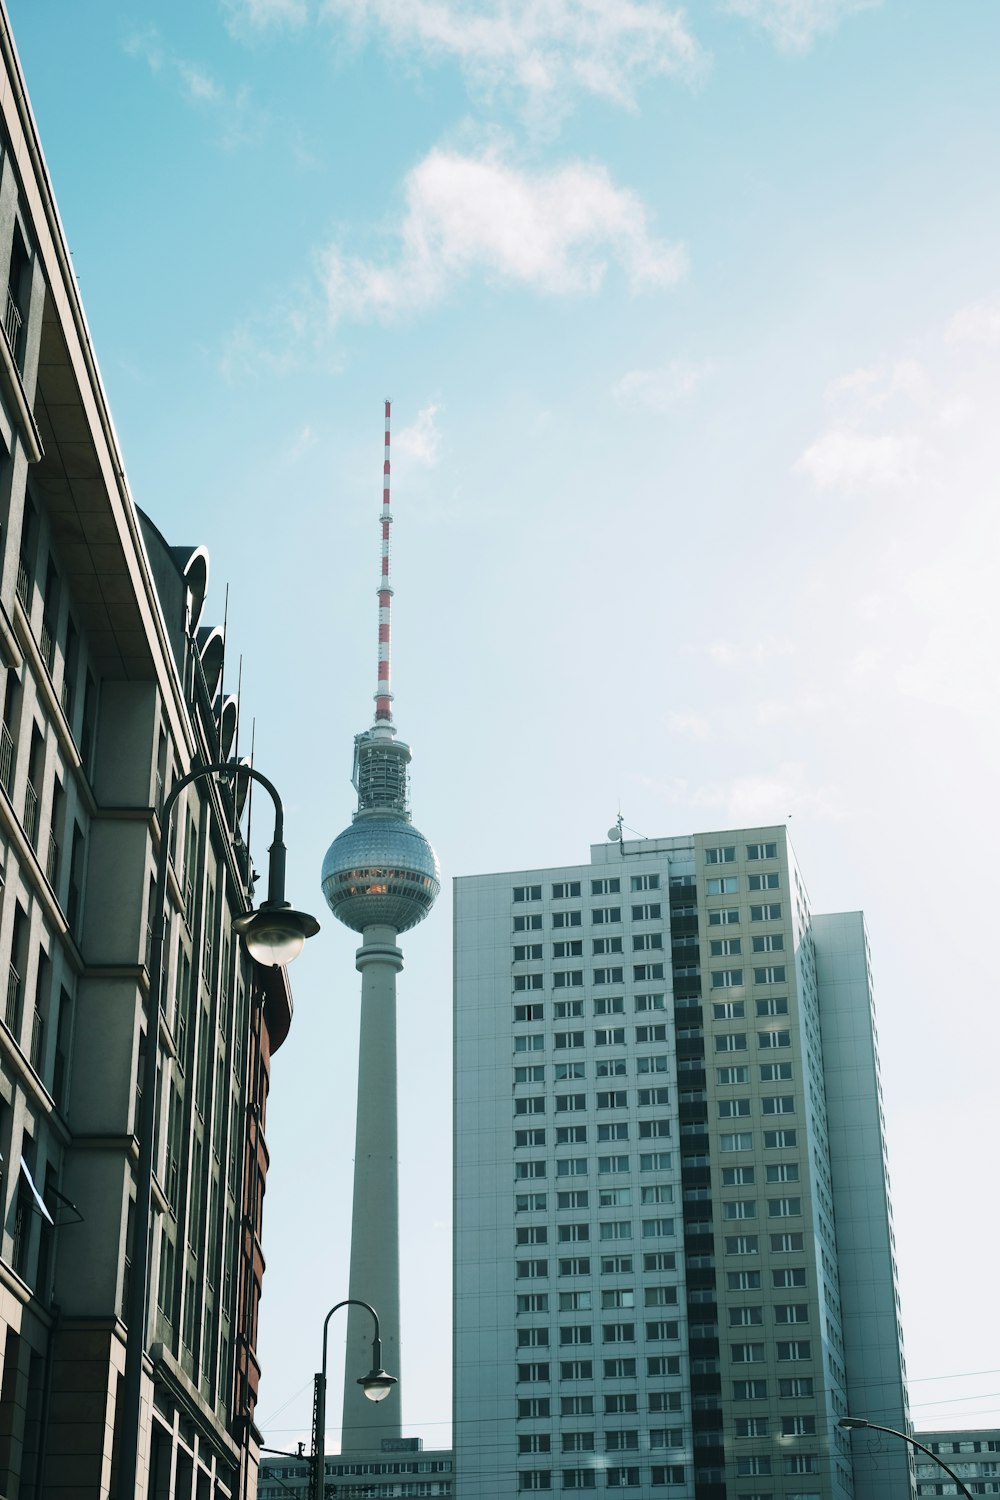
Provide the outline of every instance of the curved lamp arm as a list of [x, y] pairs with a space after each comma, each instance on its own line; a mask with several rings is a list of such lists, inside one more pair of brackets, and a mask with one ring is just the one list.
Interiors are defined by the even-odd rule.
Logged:
[[846, 1416], [840, 1419], [838, 1425], [847, 1430], [873, 1430], [888, 1433], [898, 1437], [914, 1448], [924, 1453], [942, 1469], [956, 1485], [960, 1493], [967, 1497], [967, 1500], [973, 1500], [973, 1496], [963, 1482], [943, 1460], [929, 1448], [911, 1436], [899, 1430], [871, 1422], [866, 1419]]
[[360, 1299], [348, 1298], [336, 1303], [326, 1315], [323, 1326], [321, 1375], [316, 1410], [316, 1425], [313, 1478], [315, 1500], [325, 1500], [325, 1439], [327, 1372], [327, 1337], [329, 1324], [333, 1314], [341, 1308], [352, 1305], [364, 1308], [371, 1314], [374, 1322], [371, 1370], [358, 1380], [368, 1398], [379, 1402], [389, 1395], [398, 1381], [382, 1368], [380, 1331], [378, 1315], [373, 1307]]
[[128, 1328], [122, 1396], [123, 1412], [120, 1444], [121, 1470], [118, 1493], [129, 1500], [136, 1492], [141, 1415], [142, 1371], [149, 1294], [151, 1213], [160, 1001], [163, 979], [163, 945], [170, 820], [181, 793], [195, 781], [210, 776], [247, 775], [267, 789], [275, 808], [274, 838], [270, 848], [268, 899], [257, 909], [234, 919], [231, 927], [242, 935], [252, 957], [260, 963], [285, 964], [300, 952], [306, 938], [319, 931], [319, 923], [310, 915], [293, 911], [284, 896], [286, 850], [283, 839], [283, 808], [274, 783], [253, 767], [230, 761], [197, 765], [173, 784], [163, 801], [149, 961], [146, 1045], [143, 1061], [141, 1114], [135, 1123], [139, 1137], [130, 1285], [125, 1314]]

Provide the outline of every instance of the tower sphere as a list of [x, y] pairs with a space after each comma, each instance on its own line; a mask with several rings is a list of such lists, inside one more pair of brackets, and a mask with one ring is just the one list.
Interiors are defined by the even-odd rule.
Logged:
[[321, 881], [325, 899], [338, 920], [359, 933], [372, 926], [385, 925], [400, 933], [412, 928], [427, 915], [440, 891], [440, 869], [436, 854], [427, 839], [407, 819], [396, 814], [374, 810], [360, 812], [350, 826], [335, 839], [324, 858]]

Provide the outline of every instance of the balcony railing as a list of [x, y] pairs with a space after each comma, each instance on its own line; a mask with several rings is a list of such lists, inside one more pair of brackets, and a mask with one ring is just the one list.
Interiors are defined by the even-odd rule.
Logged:
[[50, 674], [53, 669], [55, 658], [55, 644], [53, 632], [47, 622], [43, 618], [39, 633], [39, 645], [41, 654]]
[[29, 568], [24, 558], [19, 557], [16, 585], [16, 594], [26, 612], [30, 607], [31, 581], [31, 576]]
[[0, 727], [0, 781], [9, 798], [12, 792], [13, 776], [13, 741], [8, 725], [4, 722]]
[[54, 889], [57, 883], [59, 852], [59, 845], [54, 833], [50, 830], [46, 858], [46, 875], [50, 885]]
[[30, 780], [26, 784], [23, 814], [23, 825], [25, 833], [32, 846], [37, 850], [37, 846], [39, 827], [39, 801], [38, 794]]
[[44, 1018], [40, 1011], [36, 1008], [33, 1015], [30, 1051], [30, 1058], [31, 1064], [37, 1074], [41, 1074], [44, 1046]]
[[12, 353], [16, 356], [22, 323], [22, 314], [14, 298], [12, 291], [8, 286], [4, 319], [4, 333]]
[[5, 1022], [9, 1030], [16, 1035], [18, 1030], [21, 990], [21, 977], [12, 963], [9, 968], [8, 981], [5, 1009]]

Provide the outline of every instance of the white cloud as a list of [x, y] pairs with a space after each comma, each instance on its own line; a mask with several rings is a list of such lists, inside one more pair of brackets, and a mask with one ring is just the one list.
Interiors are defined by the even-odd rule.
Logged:
[[744, 776], [693, 787], [685, 786], [682, 793], [691, 807], [723, 814], [728, 826], [749, 826], [782, 823], [789, 815], [808, 816], [814, 819], [839, 820], [845, 813], [844, 797], [839, 788], [829, 785], [811, 786], [804, 765], [796, 761], [779, 764], [774, 773]]
[[874, 8], [881, 4], [881, 0], [725, 0], [724, 10], [757, 24], [769, 33], [781, 51], [800, 54], [808, 50], [819, 35], [835, 31], [843, 19], [865, 10]]
[[675, 733], [688, 736], [693, 739], [700, 740], [707, 738], [710, 730], [710, 723], [706, 717], [691, 709], [673, 710], [668, 716], [668, 723], [671, 730]]
[[398, 249], [395, 257], [381, 263], [345, 255], [336, 244], [322, 256], [322, 275], [331, 319], [389, 317], [433, 304], [445, 296], [451, 284], [473, 274], [551, 294], [592, 293], [599, 289], [610, 261], [620, 264], [633, 290], [673, 284], [687, 267], [683, 249], [651, 238], [642, 201], [630, 191], [615, 187], [604, 167], [577, 162], [551, 172], [525, 173], [504, 162], [495, 151], [472, 156], [436, 147], [408, 175], [405, 187], [405, 212], [397, 231]]
[[301, 25], [306, 21], [308, 12], [305, 0], [224, 0], [225, 9], [228, 15], [230, 29], [234, 31], [252, 30], [257, 31], [280, 25]]
[[629, 371], [616, 382], [612, 389], [612, 395], [623, 404], [630, 404], [649, 411], [664, 412], [694, 392], [710, 374], [710, 364], [692, 364], [679, 361], [672, 361], [665, 365], [649, 369]]
[[635, 87], [644, 78], [665, 75], [695, 78], [706, 60], [686, 25], [683, 9], [657, 0], [326, 0], [325, 14], [349, 22], [360, 35], [370, 34], [412, 57], [416, 53], [459, 62], [476, 89], [514, 88], [535, 100], [552, 100], [576, 91], [599, 95], [631, 108]]
[[288, 455], [291, 462], [297, 462], [306, 452], [315, 447], [319, 440], [314, 428], [306, 422], [296, 433], [289, 446]]
[[793, 642], [780, 638], [770, 638], [735, 642], [723, 640], [712, 642], [703, 648], [707, 657], [717, 665], [726, 667], [763, 666], [792, 657], [795, 653]]
[[393, 435], [392, 448], [418, 463], [431, 468], [439, 462], [441, 448], [441, 435], [435, 422], [441, 407], [437, 404], [430, 404], [420, 410], [414, 423]]
[[838, 488], [849, 491], [871, 488], [899, 489], [913, 482], [926, 448], [916, 433], [892, 432], [872, 435], [844, 428], [838, 428], [827, 432], [806, 449], [794, 466], [794, 471], [807, 475], [822, 489]]
[[210, 110], [220, 129], [221, 144], [228, 149], [241, 145], [258, 137], [265, 122], [259, 111], [253, 105], [248, 91], [244, 86], [230, 92], [209, 74], [204, 67], [178, 54], [164, 45], [155, 26], [148, 26], [132, 33], [127, 39], [124, 48], [128, 55], [142, 59], [153, 73], [178, 79], [184, 96], [193, 106]]
[[967, 342], [986, 344], [1000, 344], [1000, 296], [991, 300], [968, 306], [955, 313], [946, 330], [947, 341], [956, 343]]

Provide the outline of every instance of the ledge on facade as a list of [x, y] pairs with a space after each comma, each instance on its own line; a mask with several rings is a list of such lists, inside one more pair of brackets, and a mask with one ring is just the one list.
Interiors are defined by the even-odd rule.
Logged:
[[241, 1449], [230, 1433], [208, 1405], [195, 1384], [187, 1375], [164, 1343], [154, 1343], [149, 1349], [148, 1354], [152, 1365], [154, 1381], [165, 1385], [175, 1398], [180, 1398], [183, 1414], [191, 1419], [207, 1441], [226, 1454], [236, 1468], [241, 1462]]
[[6, 337], [0, 336], [0, 382], [9, 398], [17, 425], [29, 462], [37, 463], [43, 455], [41, 436], [30, 407], [21, 377]]

